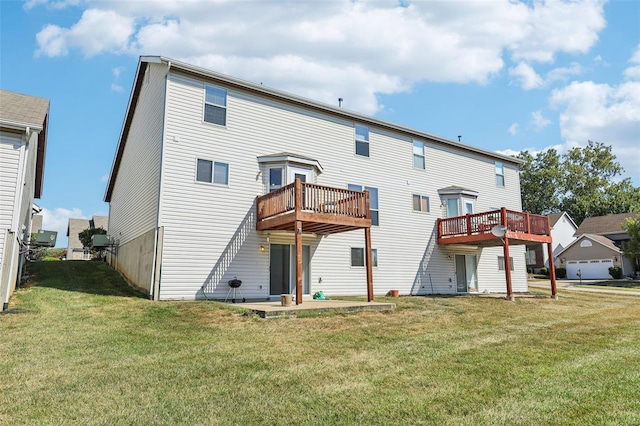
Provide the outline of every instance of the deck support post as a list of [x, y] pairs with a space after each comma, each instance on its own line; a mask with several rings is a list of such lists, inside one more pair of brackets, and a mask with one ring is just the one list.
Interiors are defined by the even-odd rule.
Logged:
[[547, 245], [549, 260], [549, 271], [551, 284], [551, 288], [552, 298], [557, 299], [557, 293], [556, 278], [554, 256], [552, 247], [552, 243], [548, 243]]
[[[296, 274], [296, 305], [302, 304], [303, 291], [302, 286], [303, 265], [302, 258], [302, 221], [296, 220], [295, 223], [295, 252], [296, 268], [295, 266]], [[300, 178], [295, 178], [295, 189], [294, 193], [295, 201], [295, 215], [297, 220], [299, 212], [302, 210], [302, 186]]]
[[372, 272], [372, 262], [371, 239], [371, 228], [369, 227], [364, 228], [365, 238], [365, 257], [366, 267], [367, 289], [367, 296], [368, 302], [372, 302], [374, 299], [373, 287]]
[[[508, 300], [513, 301], [515, 300], [512, 287], [511, 270], [509, 248], [509, 240], [506, 236], [503, 241], [503, 250], [505, 273], [506, 282], [507, 298]], [[508, 221], [506, 208], [502, 206], [501, 211], [501, 224], [506, 227], [508, 227]]]

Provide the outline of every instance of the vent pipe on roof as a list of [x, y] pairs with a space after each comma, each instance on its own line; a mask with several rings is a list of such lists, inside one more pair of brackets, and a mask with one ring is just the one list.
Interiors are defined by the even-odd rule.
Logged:
[[339, 106], [340, 107], [342, 107], [343, 98], [338, 98]]
[[458, 140], [460, 143], [462, 135], [458, 135]]

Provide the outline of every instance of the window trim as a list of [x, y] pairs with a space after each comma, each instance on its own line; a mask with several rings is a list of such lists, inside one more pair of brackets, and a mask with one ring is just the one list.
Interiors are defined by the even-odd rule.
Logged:
[[[426, 154], [425, 156], [426, 143], [418, 140], [412, 140], [413, 165], [413, 169], [418, 170], [426, 170]], [[421, 157], [422, 161], [423, 167], [416, 167], [415, 165], [415, 161], [416, 157]], [[416, 148], [416, 144], [420, 144], [422, 147], [422, 154], [416, 154], [415, 150]]]
[[[196, 166], [195, 171], [194, 182], [198, 184], [212, 185], [222, 187], [229, 187], [230, 177], [230, 163], [227, 162], [198, 157], [196, 157]], [[211, 181], [199, 180], [198, 177], [198, 165], [199, 161], [205, 161], [211, 163]], [[216, 164], [225, 165], [227, 166], [226, 175], [226, 179], [227, 183], [221, 183], [215, 182], [215, 168]]]
[[[204, 86], [203, 109], [202, 122], [208, 124], [221, 127], [227, 127], [227, 114], [228, 106], [227, 108], [228, 98], [228, 91], [226, 88], [213, 84], [205, 83]], [[216, 108], [221, 108], [224, 112], [224, 124], [217, 123], [206, 120], [206, 105], [210, 105]], [[224, 99], [224, 105], [222, 105], [207, 101], [207, 87], [210, 87], [223, 90], [225, 94]]]
[[[412, 196], [412, 206], [413, 212], [423, 213], [425, 214], [430, 213], [430, 200], [428, 196], [413, 193]], [[419, 203], [420, 209], [418, 210], [415, 209], [415, 202], [414, 204], [415, 197], [419, 197]], [[427, 207], [427, 209], [426, 210], [422, 210], [422, 201], [426, 199]]]
[[[363, 269], [366, 268], [366, 256], [364, 247], [358, 247], [350, 246], [350, 260], [351, 268]], [[362, 265], [353, 265], [353, 250], [361, 250], [363, 263]], [[377, 269], [378, 265], [378, 248], [371, 248], [372, 256], [372, 267]]]
[[[370, 158], [370, 132], [369, 128], [370, 127], [355, 123], [354, 126], [354, 155], [361, 157]], [[358, 144], [366, 144], [367, 151], [367, 155], [359, 154], [358, 151]], [[366, 129], [366, 138], [360, 138], [358, 134], [358, 127]]]

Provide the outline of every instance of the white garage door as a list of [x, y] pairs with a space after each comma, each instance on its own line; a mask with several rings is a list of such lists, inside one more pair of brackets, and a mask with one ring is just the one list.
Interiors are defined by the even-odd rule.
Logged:
[[602, 259], [598, 260], [569, 261], [567, 261], [567, 275], [568, 279], [579, 279], [578, 271], [580, 271], [582, 279], [612, 279], [608, 269], [614, 265], [612, 259]]

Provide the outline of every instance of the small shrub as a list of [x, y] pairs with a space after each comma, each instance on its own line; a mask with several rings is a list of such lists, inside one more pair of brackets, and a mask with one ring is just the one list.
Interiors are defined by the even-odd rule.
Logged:
[[544, 267], [540, 269], [540, 273], [546, 276], [549, 276], [549, 271], [547, 267]]
[[555, 269], [556, 274], [556, 278], [562, 279], [566, 278], [567, 274], [566, 268], [565, 268], [560, 267]]
[[609, 274], [611, 275], [613, 279], [621, 279], [622, 277], [622, 271], [621, 267], [617, 266], [613, 266], [608, 269], [609, 270]]

